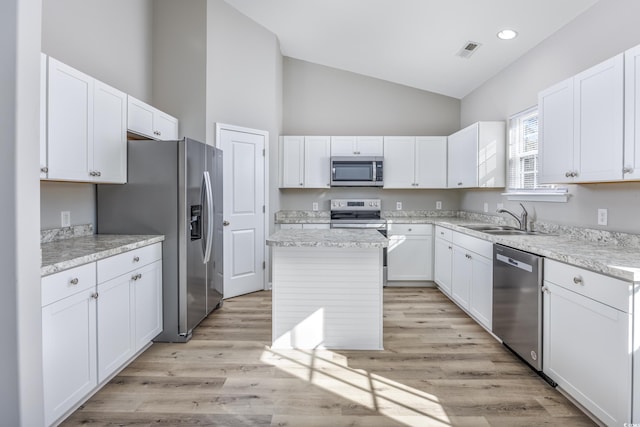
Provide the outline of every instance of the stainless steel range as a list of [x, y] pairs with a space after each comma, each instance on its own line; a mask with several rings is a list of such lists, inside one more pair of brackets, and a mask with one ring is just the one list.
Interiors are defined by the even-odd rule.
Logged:
[[[387, 235], [387, 223], [385, 219], [381, 217], [381, 199], [331, 199], [331, 214], [330, 228], [357, 229], [370, 229], [377, 230], [386, 237]], [[387, 248], [383, 249], [383, 281], [386, 286], [387, 280]]]

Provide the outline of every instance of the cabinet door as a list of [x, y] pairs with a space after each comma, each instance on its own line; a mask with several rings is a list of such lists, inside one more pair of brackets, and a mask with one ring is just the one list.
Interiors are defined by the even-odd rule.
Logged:
[[591, 299], [567, 290], [545, 280], [544, 309], [544, 372], [575, 399], [584, 406], [607, 425], [623, 425], [631, 420], [631, 357], [629, 343], [631, 315], [620, 311]]
[[281, 154], [281, 188], [302, 188], [304, 185], [304, 136], [285, 136], [281, 138], [280, 152]]
[[451, 295], [452, 263], [453, 247], [452, 243], [443, 239], [436, 238], [434, 246], [435, 250], [434, 257], [434, 281], [439, 285], [441, 290], [447, 295]]
[[477, 187], [478, 167], [477, 163], [478, 147], [478, 124], [476, 123], [448, 137], [448, 188], [470, 188]]
[[629, 180], [640, 180], [640, 45], [626, 51], [624, 60], [625, 64], [625, 109], [624, 162], [624, 179]]
[[356, 154], [356, 136], [331, 136], [331, 156], [351, 156]]
[[379, 136], [361, 136], [357, 137], [356, 146], [356, 150], [355, 154], [365, 156], [383, 156], [384, 152], [383, 145], [383, 137]]
[[483, 325], [491, 331], [492, 325], [492, 313], [493, 269], [492, 260], [475, 253], [470, 253], [471, 259], [471, 281], [469, 310], [472, 315]]
[[135, 331], [134, 338], [135, 344], [134, 351], [138, 351], [147, 344], [162, 331], [162, 261], [157, 261], [138, 270], [133, 273], [139, 275], [137, 279], [133, 281], [132, 286], [134, 295]]
[[128, 98], [127, 123], [127, 127], [129, 131], [151, 138], [155, 138], [154, 131], [154, 120], [155, 108], [129, 95]]
[[304, 188], [330, 188], [330, 137], [326, 136], [306, 136], [304, 143]]
[[46, 179], [48, 170], [47, 163], [47, 85], [47, 56], [41, 52], [40, 73], [40, 137], [39, 141], [40, 167], [40, 179]]
[[623, 139], [624, 55], [620, 54], [574, 77], [574, 138], [579, 147], [574, 153], [574, 168], [579, 173], [575, 181], [584, 182], [621, 180], [623, 176]]
[[505, 141], [506, 135], [505, 122], [501, 121], [494, 121], [490, 122], [478, 122], [477, 145], [477, 176], [476, 178], [477, 186], [481, 188], [504, 188], [506, 181], [506, 146]]
[[156, 109], [154, 116], [154, 137], [160, 140], [178, 140], [178, 119], [165, 113]]
[[416, 188], [415, 171], [415, 137], [384, 137], [384, 188]]
[[415, 236], [393, 235], [389, 237], [389, 246], [387, 252], [388, 274], [388, 280], [404, 280], [408, 281], [415, 280], [422, 280], [424, 281], [433, 279], [433, 258], [432, 241], [431, 237], [425, 236]]
[[465, 249], [455, 245], [453, 245], [452, 265], [451, 284], [451, 296], [460, 306], [467, 310], [469, 309], [471, 284], [472, 278], [472, 264], [470, 261], [471, 255]]
[[126, 137], [127, 125], [127, 94], [96, 80], [94, 86], [94, 111], [93, 142], [89, 147], [90, 170], [97, 174], [93, 180], [97, 182], [118, 183], [126, 183], [126, 165], [127, 141]]
[[[415, 188], [447, 188], [447, 137], [415, 137]], [[385, 160], [385, 185], [386, 187], [386, 170], [387, 164]], [[385, 147], [385, 159], [386, 161], [386, 145]]]
[[70, 67], [52, 58], [49, 58], [48, 81], [48, 106], [47, 110], [48, 130], [48, 157], [49, 179], [59, 180], [86, 181], [93, 179], [89, 174], [89, 139], [93, 134], [93, 78]]
[[98, 358], [98, 383], [102, 382], [125, 363], [134, 353], [133, 330], [133, 294], [131, 284], [131, 276], [127, 274], [98, 285], [97, 320]]
[[538, 97], [539, 119], [539, 183], [559, 183], [572, 182], [571, 172], [575, 172], [573, 163], [574, 153], [573, 102], [573, 79], [567, 79], [539, 93]]
[[96, 353], [96, 301], [92, 296], [94, 288], [78, 293], [42, 308], [43, 366], [44, 408], [46, 425], [50, 425], [94, 389], [97, 384]]

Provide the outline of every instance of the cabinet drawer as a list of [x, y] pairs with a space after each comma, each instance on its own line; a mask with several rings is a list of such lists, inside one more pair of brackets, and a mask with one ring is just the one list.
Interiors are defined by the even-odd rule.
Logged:
[[93, 262], [84, 265], [43, 277], [41, 281], [42, 292], [41, 295], [41, 303], [43, 307], [79, 292], [92, 288], [96, 285], [96, 264]]
[[98, 283], [102, 283], [116, 277], [158, 260], [162, 259], [162, 254], [161, 243], [155, 243], [155, 244], [139, 248], [123, 253], [101, 260], [97, 261], [97, 271]]
[[435, 236], [436, 238], [440, 238], [449, 241], [453, 240], [452, 239], [452, 230], [450, 229], [439, 226], [435, 226]]
[[388, 224], [388, 235], [432, 235], [433, 226], [430, 224], [394, 224]]
[[545, 259], [544, 264], [544, 279], [564, 288], [620, 310], [626, 313], [632, 313], [632, 283], [618, 279], [552, 260]]
[[485, 240], [463, 234], [464, 233], [452, 232], [452, 242], [457, 245], [466, 249], [466, 250], [474, 252], [492, 260], [493, 256], [493, 243]]

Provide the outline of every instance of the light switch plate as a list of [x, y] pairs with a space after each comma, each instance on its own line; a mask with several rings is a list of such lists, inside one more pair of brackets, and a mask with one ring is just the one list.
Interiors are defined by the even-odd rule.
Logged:
[[318, 211], [318, 204], [317, 202], [313, 202], [312, 205], [312, 210], [314, 211]]
[[438, 210], [442, 209], [442, 202], [440, 201], [436, 201], [436, 209]]
[[61, 211], [61, 227], [70, 227], [70, 211]]
[[488, 213], [489, 209], [488, 204], [489, 203], [485, 202], [484, 203], [483, 209], [485, 213]]
[[397, 202], [396, 205], [396, 210], [402, 210], [402, 202]]

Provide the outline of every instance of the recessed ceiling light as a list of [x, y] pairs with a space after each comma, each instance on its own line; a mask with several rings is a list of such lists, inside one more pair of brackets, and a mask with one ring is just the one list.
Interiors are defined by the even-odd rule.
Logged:
[[515, 30], [509, 29], [504, 29], [497, 33], [498, 38], [502, 39], [503, 40], [510, 40], [515, 38], [518, 34]]

